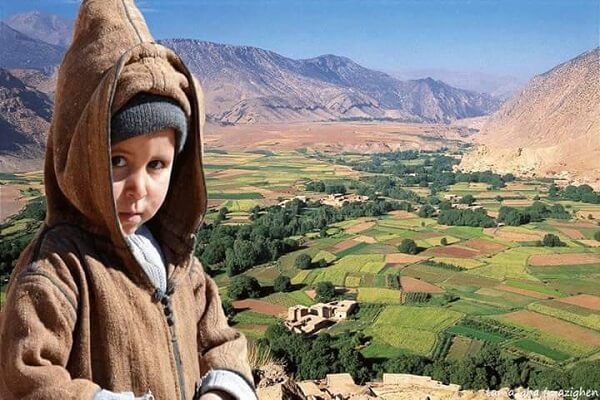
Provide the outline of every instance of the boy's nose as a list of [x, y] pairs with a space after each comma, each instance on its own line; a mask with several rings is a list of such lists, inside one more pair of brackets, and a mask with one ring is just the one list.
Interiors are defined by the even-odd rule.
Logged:
[[126, 193], [129, 198], [133, 200], [138, 200], [145, 197], [147, 193], [146, 188], [146, 178], [145, 174], [141, 173], [136, 173], [131, 175], [128, 182], [127, 189]]

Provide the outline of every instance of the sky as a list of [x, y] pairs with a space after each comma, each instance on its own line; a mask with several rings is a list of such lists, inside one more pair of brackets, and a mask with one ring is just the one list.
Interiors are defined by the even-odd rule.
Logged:
[[[325, 54], [334, 54], [348, 57], [366, 67], [389, 72], [409, 70], [430, 69], [463, 72], [479, 72], [527, 79], [600, 45], [600, 0], [137, 0], [155, 37], [159, 39], [174, 38], [187, 38], [239, 45], [248, 45], [274, 51], [291, 59], [310, 58]], [[79, 0], [0, 0], [0, 18], [26, 11], [39, 10], [75, 19]]]

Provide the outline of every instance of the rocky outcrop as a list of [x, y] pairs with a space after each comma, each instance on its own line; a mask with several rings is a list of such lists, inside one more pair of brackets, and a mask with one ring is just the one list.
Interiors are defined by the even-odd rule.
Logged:
[[534, 78], [520, 94], [507, 103], [487, 121], [477, 139], [478, 145], [476, 149], [465, 157], [459, 167], [465, 170], [483, 170], [490, 169], [502, 173], [510, 172], [520, 175], [549, 175], [565, 178], [575, 183], [587, 183], [600, 189], [600, 49], [596, 48], [560, 65], [545, 73]]
[[47, 131], [50, 124], [52, 109], [52, 103], [47, 95], [28, 87], [21, 81], [6, 70], [0, 69], [0, 130], [2, 137], [0, 144], [0, 171], [19, 169], [20, 160], [31, 166], [28, 160], [41, 158], [43, 154]]
[[425, 376], [418, 376], [406, 374], [383, 374], [383, 381], [366, 383], [365, 385], [357, 385], [349, 374], [329, 374], [324, 380], [295, 382], [289, 379], [272, 385], [259, 385], [258, 392], [259, 400], [370, 400], [374, 399], [391, 400], [485, 400], [513, 398], [518, 400], [531, 399], [559, 400], [563, 398], [559, 392], [530, 390], [522, 388], [511, 389], [468, 391], [470, 390], [461, 390], [460, 386], [451, 384], [447, 385]]

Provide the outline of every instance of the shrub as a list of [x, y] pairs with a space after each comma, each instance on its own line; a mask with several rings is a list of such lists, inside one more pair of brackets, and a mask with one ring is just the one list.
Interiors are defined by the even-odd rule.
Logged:
[[398, 245], [398, 250], [402, 253], [408, 254], [412, 254], [412, 255], [416, 254], [420, 251], [419, 250], [414, 240], [410, 239], [403, 239], [399, 246]]
[[275, 279], [274, 284], [274, 290], [277, 292], [289, 292], [292, 288], [291, 280], [288, 276], [282, 275], [280, 275]]
[[249, 298], [256, 298], [260, 296], [261, 287], [257, 279], [253, 277], [243, 275], [234, 277], [231, 281], [228, 292], [230, 297], [235, 300]]
[[542, 245], [546, 247], [562, 247], [566, 246], [566, 243], [562, 242], [559, 237], [553, 234], [550, 233], [545, 235], [542, 241]]
[[335, 290], [335, 286], [329, 281], [323, 282], [318, 282], [316, 289], [317, 300], [323, 302], [328, 302], [334, 299], [336, 294]]
[[311, 256], [305, 253], [301, 253], [303, 254], [298, 255], [295, 260], [295, 266], [300, 269], [306, 269], [310, 268], [311, 264]]

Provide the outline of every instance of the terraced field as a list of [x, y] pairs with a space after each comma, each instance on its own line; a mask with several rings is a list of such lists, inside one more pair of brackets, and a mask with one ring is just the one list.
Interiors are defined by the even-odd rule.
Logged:
[[429, 354], [436, 342], [437, 334], [457, 322], [464, 314], [435, 308], [423, 307], [397, 306], [388, 306], [379, 316], [371, 328], [366, 329], [366, 333], [372, 336], [374, 344], [378, 343], [424, 355]]
[[[369, 345], [361, 350], [366, 357], [391, 357], [405, 352], [431, 356], [441, 336], [452, 336], [447, 359], [458, 360], [468, 354], [474, 354], [486, 343], [494, 343], [514, 354], [524, 354], [546, 364], [567, 365], [575, 360], [596, 357], [600, 354], [600, 242], [593, 239], [600, 226], [600, 205], [561, 201], [578, 218], [570, 221], [548, 219], [518, 227], [502, 226], [491, 228], [440, 225], [435, 218], [420, 218], [417, 214], [420, 204], [412, 202], [412, 211], [398, 210], [382, 215], [348, 219], [330, 224], [323, 233], [317, 229], [302, 236], [292, 237], [301, 243], [301, 249], [282, 256], [275, 261], [254, 267], [244, 273], [255, 278], [267, 289], [261, 301], [280, 310], [297, 304], [314, 305], [314, 287], [321, 282], [333, 282], [342, 297], [358, 300], [362, 307], [358, 315], [327, 330], [332, 334], [358, 330], [370, 337]], [[324, 161], [322, 154], [288, 151], [207, 152], [205, 169], [211, 211], [207, 216], [207, 222], [215, 221], [220, 207], [228, 208], [226, 224], [247, 224], [253, 207], [266, 207], [303, 195], [314, 201], [325, 198], [327, 193], [308, 192], [305, 185], [312, 180], [343, 182], [351, 193], [358, 181], [373, 174], [356, 171], [338, 161]], [[471, 195], [494, 216], [502, 205], [522, 209], [531, 204], [537, 195], [548, 205], [556, 204], [547, 198], [547, 183], [516, 181], [500, 189], [481, 182], [459, 182], [436, 194], [440, 200], [447, 195]], [[269, 325], [280, 322], [281, 318], [254, 309], [241, 311], [232, 319], [235, 326], [253, 338], [261, 337]], [[40, 187], [41, 175], [23, 176], [0, 176], [0, 182]], [[280, 275], [290, 276], [294, 291], [286, 293], [272, 293], [273, 282]], [[4, 237], [20, 233], [32, 220], [22, 219], [1, 227], [0, 234]], [[557, 234], [567, 247], [546, 248], [535, 244], [547, 233]], [[403, 239], [414, 239], [418, 248], [418, 255], [399, 253], [398, 246]], [[430, 296], [423, 304], [401, 304], [407, 293], [426, 293]], [[308, 270], [296, 268], [295, 260], [301, 254], [309, 254], [313, 264]], [[224, 272], [214, 276], [224, 297], [231, 279]], [[423, 196], [431, 194], [430, 188], [403, 187]], [[363, 154], [340, 156], [347, 161], [365, 159]], [[470, 320], [490, 325], [482, 328]], [[322, 259], [328, 266], [318, 267]]]

